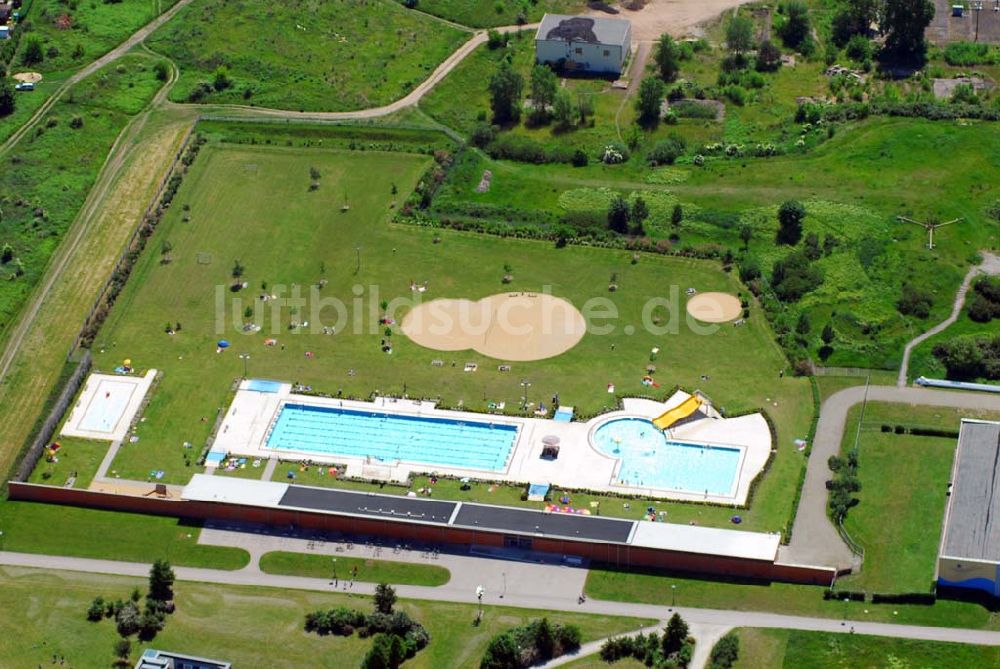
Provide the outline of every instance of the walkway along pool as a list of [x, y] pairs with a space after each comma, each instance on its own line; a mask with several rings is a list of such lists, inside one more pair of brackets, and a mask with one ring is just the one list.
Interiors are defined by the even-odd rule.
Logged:
[[443, 467], [485, 470], [497, 472], [505, 470], [509, 457], [518, 437], [518, 426], [510, 424], [405, 415], [392, 413], [290, 403], [284, 403], [267, 439], [267, 448], [323, 454], [327, 456], [368, 457], [378, 461], [390, 462], [398, 460]]
[[600, 425], [593, 433], [593, 444], [603, 454], [621, 461], [614, 478], [619, 485], [713, 495], [732, 495], [736, 484], [743, 454], [741, 448], [713, 446], [672, 441], [646, 418], [617, 418]]

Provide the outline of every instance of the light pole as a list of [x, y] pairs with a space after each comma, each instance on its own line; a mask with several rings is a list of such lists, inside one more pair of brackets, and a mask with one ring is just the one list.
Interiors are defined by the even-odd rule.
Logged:
[[977, 0], [972, 3], [972, 8], [976, 13], [976, 18], [975, 33], [974, 42], [978, 42], [979, 22], [980, 14], [983, 8], [983, 4], [982, 0]]
[[844, 604], [844, 619], [842, 625], [846, 626], [848, 611], [849, 598], [845, 595], [843, 600]]
[[476, 595], [478, 602], [478, 614], [476, 624], [480, 624], [483, 616], [482, 600], [485, 593], [485, 587], [479, 584], [476, 588]]
[[356, 268], [354, 274], [356, 275], [359, 273], [361, 264], [361, 247], [359, 246], [355, 248], [356, 254]]
[[243, 362], [244, 366], [243, 379], [246, 379], [248, 375], [248, 361], [251, 355], [247, 353], [243, 353], [238, 356]]
[[675, 607], [676, 597], [676, 584], [671, 584], [671, 593], [672, 597], [671, 608]]
[[522, 379], [520, 383], [523, 390], [522, 403], [522, 408], [526, 410], [529, 407], [528, 390], [532, 384], [528, 380]]
[[500, 593], [500, 598], [503, 599], [506, 591], [506, 574], [505, 570], [502, 574], [503, 582], [503, 587], [501, 595]]

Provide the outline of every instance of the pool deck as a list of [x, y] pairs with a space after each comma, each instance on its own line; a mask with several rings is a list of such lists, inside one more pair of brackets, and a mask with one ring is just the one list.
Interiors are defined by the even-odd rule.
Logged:
[[[520, 483], [547, 483], [562, 487], [659, 498], [733, 504], [745, 503], [751, 481], [763, 468], [770, 454], [772, 441], [767, 422], [760, 413], [725, 419], [708, 406], [705, 416], [671, 430], [668, 435], [672, 440], [703, 445], [736, 448], [742, 452], [735, 485], [727, 496], [643, 487], [616, 480], [620, 460], [601, 453], [592, 444], [591, 433], [610, 419], [629, 417], [652, 419], [687, 399], [690, 395], [680, 390], [664, 402], [639, 399], [624, 399], [622, 409], [602, 415], [587, 422], [560, 422], [547, 418], [528, 418], [437, 409], [432, 402], [385, 398], [365, 402], [294, 394], [290, 384], [282, 384], [278, 392], [260, 392], [247, 389], [249, 381], [244, 381], [229, 408], [213, 443], [212, 451], [253, 458], [276, 458], [346, 466], [345, 476], [405, 481], [414, 473], [425, 473]], [[285, 402], [472, 422], [515, 425], [520, 430], [504, 471], [489, 471], [394, 461], [374, 461], [364, 458], [321, 454], [309, 451], [277, 450], [266, 447], [269, 430]], [[558, 437], [560, 449], [558, 459], [542, 459], [543, 439], [548, 436]]]
[[151, 369], [144, 376], [114, 375], [96, 373], [90, 374], [80, 395], [61, 431], [60, 435], [112, 441], [122, 441], [127, 437], [129, 429], [157, 373], [156, 369]]

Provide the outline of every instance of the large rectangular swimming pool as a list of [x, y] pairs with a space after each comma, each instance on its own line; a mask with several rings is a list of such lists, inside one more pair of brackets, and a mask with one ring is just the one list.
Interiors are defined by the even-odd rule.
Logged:
[[498, 472], [505, 470], [509, 456], [517, 440], [518, 428], [514, 425], [481, 421], [438, 418], [291, 403], [286, 403], [282, 407], [267, 440], [267, 448], [314, 453], [334, 457], [366, 457], [385, 462], [401, 461], [426, 465]]

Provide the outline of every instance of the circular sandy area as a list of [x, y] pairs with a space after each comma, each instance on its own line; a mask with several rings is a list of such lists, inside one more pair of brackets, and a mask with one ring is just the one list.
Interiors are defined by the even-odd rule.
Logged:
[[32, 83], [37, 83], [43, 79], [42, 74], [35, 72], [22, 72], [13, 74], [12, 77], [19, 82]]
[[498, 294], [475, 301], [460, 299], [438, 299], [419, 305], [406, 314], [401, 323], [401, 331], [420, 346], [442, 351], [472, 350], [492, 358], [513, 361], [530, 361], [554, 357], [574, 347], [585, 334], [586, 324], [582, 314], [568, 301], [551, 295], [521, 292]]
[[711, 323], [720, 323], [732, 321], [740, 316], [742, 309], [740, 300], [732, 295], [719, 292], [707, 292], [692, 297], [687, 303], [686, 307], [688, 314], [699, 321]]

